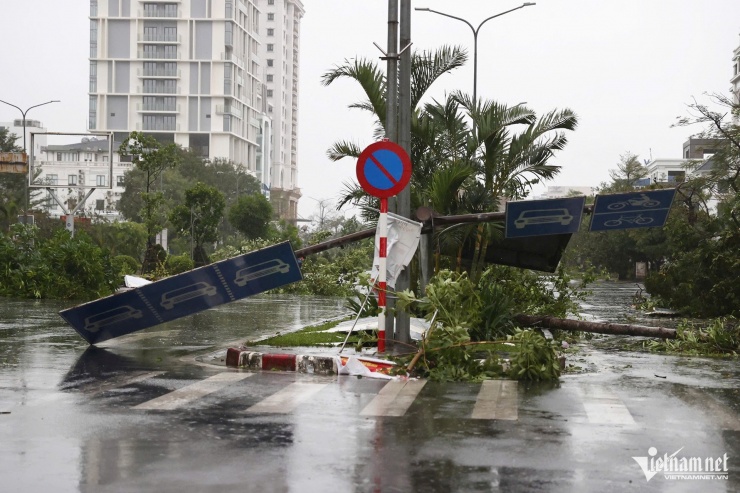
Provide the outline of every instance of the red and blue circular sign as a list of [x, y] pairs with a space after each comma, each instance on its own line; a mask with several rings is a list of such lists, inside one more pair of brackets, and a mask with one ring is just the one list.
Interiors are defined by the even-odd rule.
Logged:
[[356, 174], [362, 188], [371, 195], [378, 198], [388, 198], [396, 195], [403, 190], [410, 180], [412, 172], [411, 161], [405, 150], [399, 145], [389, 141], [381, 141], [370, 145], [361, 153], [357, 161]]

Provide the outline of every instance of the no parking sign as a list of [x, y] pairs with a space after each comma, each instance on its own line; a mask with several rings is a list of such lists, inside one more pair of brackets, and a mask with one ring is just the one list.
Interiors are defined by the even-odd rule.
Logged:
[[403, 190], [410, 180], [412, 169], [410, 159], [405, 150], [399, 145], [389, 141], [380, 141], [368, 146], [360, 155], [357, 162], [356, 171], [357, 177], [363, 189], [371, 195], [378, 198], [388, 198], [396, 195]]

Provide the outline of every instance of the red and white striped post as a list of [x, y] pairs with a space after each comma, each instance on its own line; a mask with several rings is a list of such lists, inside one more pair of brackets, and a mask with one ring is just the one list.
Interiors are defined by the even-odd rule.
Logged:
[[410, 158], [402, 147], [386, 139], [370, 145], [358, 157], [356, 168], [357, 177], [363, 189], [371, 195], [380, 199], [380, 212], [378, 223], [379, 252], [378, 257], [379, 270], [377, 282], [378, 290], [378, 306], [380, 310], [378, 317], [378, 353], [385, 353], [386, 333], [387, 248], [388, 210], [388, 198], [396, 195], [408, 185], [412, 172]]
[[378, 222], [379, 248], [378, 296], [378, 306], [379, 310], [378, 321], [378, 353], [385, 352], [386, 333], [385, 329], [386, 323], [386, 293], [387, 271], [387, 222], [388, 202], [388, 198], [380, 198], [380, 212]]

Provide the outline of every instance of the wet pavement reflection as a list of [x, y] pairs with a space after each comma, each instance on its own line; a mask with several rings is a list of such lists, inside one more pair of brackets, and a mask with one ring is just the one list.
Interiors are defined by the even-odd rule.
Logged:
[[[382, 380], [276, 372], [247, 372], [198, 363], [193, 356], [261, 335], [288, 330], [344, 314], [343, 300], [266, 295], [183, 319], [91, 348], [56, 316], [61, 304], [4, 300], [0, 312], [0, 491], [165, 492], [239, 490], [277, 492], [447, 492], [740, 491], [740, 370], [735, 359], [689, 358], [622, 351], [617, 340], [612, 350], [598, 349], [584, 340], [570, 359], [583, 361], [584, 372], [564, 375], [558, 383], [519, 383], [512, 387], [516, 398], [499, 402], [499, 406], [514, 406], [494, 419], [474, 414], [484, 391], [480, 383], [427, 383], [417, 395], [404, 398], [402, 415], [385, 415], [371, 404], [388, 389]], [[652, 446], [660, 456], [676, 452], [685, 457], [729, 457], [728, 480], [674, 480], [658, 475], [648, 481], [633, 457], [648, 457]], [[600, 283], [584, 309], [589, 316], [612, 321], [639, 320], [640, 315], [629, 308], [634, 283]], [[285, 409], [262, 405], [280, 395]], [[151, 405], [169, 397], [167, 408]]]

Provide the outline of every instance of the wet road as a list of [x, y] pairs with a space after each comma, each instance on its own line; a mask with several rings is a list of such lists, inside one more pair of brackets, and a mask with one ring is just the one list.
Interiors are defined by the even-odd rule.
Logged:
[[[249, 337], [252, 331], [273, 332], [265, 323], [281, 306], [285, 311], [285, 328], [342, 314], [341, 301], [317, 298], [306, 304], [289, 297], [262, 297], [247, 305], [236, 304], [91, 348], [54, 318], [53, 304], [7, 303], [0, 312], [0, 491], [164, 492], [237, 490], [274, 492], [353, 491], [443, 492], [496, 491], [740, 491], [740, 370], [734, 361], [597, 350], [585, 343], [569, 358], [592, 371], [564, 376], [558, 384], [396, 382], [275, 372], [243, 372], [199, 363], [192, 357]], [[678, 452], [675, 457], [727, 460], [727, 479], [668, 479], [659, 473], [648, 481], [634, 457], [649, 459], [652, 446], [658, 458]], [[599, 287], [612, 300], [634, 293], [633, 284]], [[597, 294], [586, 309], [596, 318], [604, 306]]]

